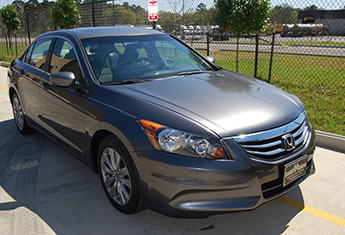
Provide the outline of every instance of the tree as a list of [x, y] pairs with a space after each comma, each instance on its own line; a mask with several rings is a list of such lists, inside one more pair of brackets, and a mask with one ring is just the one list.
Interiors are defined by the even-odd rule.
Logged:
[[304, 8], [304, 11], [315, 11], [319, 10], [317, 6], [313, 5], [312, 5], [309, 7]]
[[286, 4], [285, 4], [281, 6], [277, 6], [272, 9], [270, 13], [270, 19], [272, 23], [275, 22], [279, 24], [293, 24], [297, 23], [298, 19], [298, 9], [295, 9]]
[[14, 32], [20, 28], [21, 24], [21, 23], [18, 11], [17, 11], [15, 6], [13, 5], [7, 5], [1, 9], [1, 14], [2, 20], [7, 29]]
[[123, 5], [124, 8], [126, 9], [130, 9], [129, 3], [128, 2], [124, 2]]
[[168, 32], [176, 32], [179, 27], [179, 21], [175, 21], [178, 17], [182, 17], [179, 15], [177, 17], [176, 13], [169, 12], [159, 11], [159, 25], [161, 25], [162, 29], [163, 29]]
[[53, 8], [55, 3], [51, 1], [50, 3], [48, 0], [43, 0], [42, 4], [41, 2], [40, 5], [41, 9]]
[[238, 60], [239, 42], [239, 38], [245, 34], [254, 33], [259, 33], [268, 18], [269, 12], [269, 0], [253, 0], [249, 1], [245, 0], [215, 0], [216, 12], [215, 20], [222, 30], [231, 30], [234, 34], [237, 40], [236, 61], [236, 70], [238, 73]]
[[130, 9], [127, 9], [123, 6], [118, 6], [114, 8], [115, 20], [115, 24], [122, 25], [134, 25], [136, 22], [136, 16], [134, 12]]
[[79, 24], [80, 18], [79, 9], [78, 11], [77, 3], [73, 0], [57, 0], [54, 6], [51, 10], [51, 19], [52, 23], [62, 29], [67, 29], [75, 27]]
[[[138, 5], [136, 8], [135, 8], [131, 10], [135, 13], [136, 17], [136, 23], [134, 24], [139, 25], [144, 25], [148, 23], [148, 13], [145, 9]], [[132, 6], [133, 8], [133, 5]]]
[[24, 10], [27, 11], [35, 10], [37, 9], [41, 9], [40, 2], [39, 4], [38, 0], [30, 0], [26, 2], [24, 6]]
[[[17, 11], [15, 6], [13, 5], [7, 5], [1, 9], [1, 15], [3, 24], [5, 25], [8, 31], [8, 35], [10, 47], [12, 51], [11, 45], [10, 33], [11, 31], [16, 32], [19, 28], [20, 30], [21, 23], [18, 11]], [[13, 50], [12, 52], [12, 56], [13, 54]]]
[[208, 22], [211, 25], [215, 25], [217, 24], [215, 20], [216, 9], [215, 8], [211, 8], [205, 11], [203, 15], [203, 19], [202, 23], [203, 25], [207, 25]]
[[19, 13], [22, 13], [24, 10], [25, 2], [20, 0], [16, 0], [12, 2], [12, 5], [14, 5]]

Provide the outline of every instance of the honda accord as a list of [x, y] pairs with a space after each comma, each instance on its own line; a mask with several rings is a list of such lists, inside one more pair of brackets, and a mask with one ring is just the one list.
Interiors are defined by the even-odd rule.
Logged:
[[179, 217], [203, 217], [218, 213], [253, 209], [295, 188], [315, 171], [313, 161], [315, 134], [312, 126], [308, 120], [304, 106], [298, 98], [262, 81], [216, 66], [214, 57], [205, 57], [176, 37], [157, 31], [138, 28], [114, 27], [95, 27], [47, 32], [36, 38], [21, 57], [12, 62], [8, 71], [9, 96], [12, 104], [15, 123], [20, 133], [27, 134], [35, 130], [46, 136], [99, 174], [104, 191], [112, 205], [122, 212], [128, 214], [136, 213], [147, 207], [162, 214]]

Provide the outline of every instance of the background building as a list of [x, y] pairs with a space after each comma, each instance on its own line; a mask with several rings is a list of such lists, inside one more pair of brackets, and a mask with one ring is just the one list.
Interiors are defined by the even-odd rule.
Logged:
[[299, 11], [298, 14], [298, 23], [309, 23], [322, 24], [327, 28], [330, 35], [345, 35], [345, 10], [317, 10], [313, 11]]

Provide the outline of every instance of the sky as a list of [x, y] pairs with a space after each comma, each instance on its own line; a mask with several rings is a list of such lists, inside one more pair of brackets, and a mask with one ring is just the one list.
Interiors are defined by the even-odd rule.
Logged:
[[[279, 5], [287, 4], [294, 8], [304, 8], [308, 6], [315, 5], [319, 8], [330, 10], [334, 9], [338, 10], [340, 9], [344, 9], [345, 5], [345, 0], [271, 0], [271, 6], [273, 7]], [[199, 3], [203, 3], [209, 8], [213, 6], [214, 0], [163, 0], [158, 0], [158, 9], [160, 10], [174, 12], [174, 8], [176, 9], [176, 13], [182, 9], [183, 1], [184, 1], [185, 5], [185, 12], [189, 11], [196, 8]], [[134, 4], [139, 5], [147, 10], [148, 6], [148, 0], [116, 0], [114, 4], [122, 4], [127, 1], [130, 5]], [[0, 0], [0, 9], [4, 6], [13, 2], [13, 0]], [[40, 3], [43, 0], [39, 0]]]

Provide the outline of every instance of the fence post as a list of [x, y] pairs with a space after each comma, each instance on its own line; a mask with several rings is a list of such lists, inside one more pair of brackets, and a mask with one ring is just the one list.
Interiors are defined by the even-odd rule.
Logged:
[[271, 52], [270, 61], [269, 70], [268, 79], [268, 83], [270, 83], [271, 79], [271, 74], [272, 66], [273, 58], [274, 46], [274, 42], [276, 31], [276, 24], [275, 21], [273, 25], [272, 40]]
[[9, 54], [9, 44], [8, 46], [9, 43], [7, 38], [6, 29], [4, 30], [5, 32], [4, 33], [6, 42], [7, 54], [8, 56]]
[[17, 32], [15, 32], [15, 46], [16, 52], [16, 56], [18, 56], [17, 42]]
[[9, 47], [11, 51], [11, 55], [13, 56], [13, 50], [12, 46], [11, 37], [10, 30], [8, 30], [9, 46]]
[[206, 32], [207, 38], [207, 56], [209, 56], [209, 42], [210, 44], [209, 39], [209, 22], [207, 22], [207, 34]]
[[254, 73], [254, 77], [257, 78], [257, 70], [258, 58], [258, 54], [259, 40], [259, 36], [257, 33], [255, 36], [256, 43], [255, 54], [255, 64]]
[[92, 2], [92, 17], [93, 23], [93, 27], [95, 27], [95, 20], [94, 7], [94, 2]]
[[27, 11], [26, 15], [27, 29], [28, 31], [29, 45], [31, 44], [30, 32], [29, 21], [28, 17], [28, 13]]
[[194, 36], [194, 32], [192, 32], [192, 36], [191, 47], [193, 47]]

